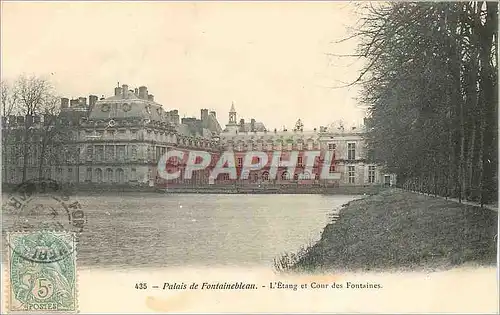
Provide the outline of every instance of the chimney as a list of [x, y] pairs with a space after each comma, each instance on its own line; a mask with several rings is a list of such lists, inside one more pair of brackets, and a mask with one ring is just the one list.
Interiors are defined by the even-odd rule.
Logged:
[[84, 106], [84, 108], [87, 104], [87, 101], [86, 97], [79, 97], [79, 104], [80, 106]]
[[210, 111], [210, 115], [214, 117], [215, 119], [216, 117], [216, 112], [214, 111]]
[[98, 100], [98, 97], [95, 95], [89, 95], [89, 107], [91, 108], [95, 105]]
[[208, 109], [201, 109], [201, 120], [204, 121], [208, 120]]
[[154, 95], [150, 94], [148, 94], [148, 100], [153, 102], [154, 100]]
[[76, 107], [78, 104], [79, 100], [77, 99], [71, 99], [70, 102], [70, 107]]
[[115, 94], [113, 95], [117, 96], [122, 94], [122, 88], [120, 87], [115, 87]]
[[128, 85], [124, 84], [122, 86], [122, 96], [124, 99], [127, 95], [128, 91]]
[[148, 91], [146, 86], [143, 86], [139, 87], [139, 95], [138, 95], [140, 99], [143, 99], [147, 100], [148, 98]]
[[252, 118], [251, 121], [251, 130], [252, 132], [255, 131], [255, 122], [256, 122], [254, 118]]
[[61, 109], [68, 108], [69, 106], [69, 99], [67, 98], [61, 98]]
[[134, 93], [136, 95], [138, 95], [138, 88], [135, 88]]

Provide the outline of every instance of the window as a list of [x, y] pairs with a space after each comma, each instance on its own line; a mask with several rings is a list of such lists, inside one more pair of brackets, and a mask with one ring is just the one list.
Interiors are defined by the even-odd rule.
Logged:
[[238, 167], [242, 167], [243, 162], [243, 158], [239, 157], [237, 159], [237, 163]]
[[86, 173], [86, 181], [91, 182], [92, 180], [92, 168], [87, 168]]
[[106, 171], [106, 181], [110, 183], [113, 182], [113, 170], [110, 168], [109, 167]]
[[125, 179], [124, 177], [124, 173], [123, 169], [119, 168], [118, 168], [116, 172], [116, 182], [121, 184], [124, 183]]
[[72, 168], [68, 168], [67, 178], [68, 182], [72, 182], [73, 180], [73, 170]]
[[241, 172], [240, 178], [243, 179], [250, 179], [250, 171], [248, 170], [244, 170], [246, 171]]
[[96, 161], [102, 161], [103, 159], [104, 151], [104, 147], [101, 145], [97, 145], [99, 146], [95, 146], [95, 149]]
[[271, 143], [267, 143], [267, 151], [272, 151], [272, 148], [273, 144]]
[[258, 174], [256, 173], [252, 173], [252, 180], [253, 182], [257, 182], [258, 180]]
[[329, 169], [329, 173], [334, 173], [335, 171], [335, 165], [330, 165]]
[[332, 143], [328, 143], [328, 150], [330, 151], [334, 151], [336, 148], [336, 144]]
[[307, 145], [307, 150], [312, 150], [313, 148], [313, 142], [308, 142]]
[[90, 145], [88, 146], [87, 147], [87, 160], [92, 160], [92, 156], [94, 155], [94, 148]]
[[116, 148], [117, 152], [115, 153], [117, 153], [117, 157], [119, 161], [121, 161], [125, 160], [125, 145], [118, 145]]
[[136, 170], [135, 168], [131, 168], [130, 175], [130, 181], [135, 181], [137, 180], [136, 175]]
[[355, 145], [357, 144], [353, 143], [348, 143], [348, 160], [355, 160]]
[[137, 145], [133, 145], [131, 148], [131, 157], [133, 160], [137, 159], [137, 147], [138, 149]]
[[283, 180], [289, 180], [290, 178], [290, 173], [289, 175], [288, 171], [286, 171], [282, 173], [281, 178]]
[[306, 170], [303, 174], [303, 178], [304, 180], [308, 180], [311, 179], [311, 174], [307, 171]]
[[350, 184], [354, 184], [355, 182], [355, 166], [348, 166], [348, 180]]
[[287, 150], [290, 151], [292, 150], [292, 143], [290, 142], [288, 143], [287, 144]]
[[303, 144], [304, 143], [300, 142], [298, 143], [297, 144], [297, 149], [299, 150], [303, 150]]
[[114, 160], [114, 146], [105, 146], [105, 159], [108, 161]]
[[102, 182], [103, 178], [102, 170], [99, 168], [98, 168], [95, 170], [96, 180], [99, 184], [100, 183]]
[[269, 172], [265, 171], [262, 173], [262, 180], [267, 181], [269, 180]]
[[371, 183], [375, 183], [375, 166], [369, 166], [368, 169], [368, 182]]
[[302, 166], [303, 161], [303, 157], [301, 156], [299, 156], [298, 159], [298, 166]]

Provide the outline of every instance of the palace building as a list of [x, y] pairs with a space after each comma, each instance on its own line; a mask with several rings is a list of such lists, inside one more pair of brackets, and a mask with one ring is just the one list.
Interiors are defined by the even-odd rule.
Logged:
[[[2, 117], [2, 140], [2, 179], [4, 183], [16, 184], [29, 179], [41, 177], [51, 178], [63, 183], [83, 185], [129, 185], [143, 186], [231, 184], [254, 185], [293, 184], [337, 186], [392, 184], [396, 181], [393, 175], [384, 174], [378, 166], [367, 160], [362, 127], [343, 130], [333, 126], [310, 130], [305, 130], [299, 118], [293, 130], [268, 130], [263, 123], [252, 118], [249, 123], [242, 119], [238, 121], [234, 103], [229, 112], [228, 123], [221, 129], [215, 112], [201, 108], [200, 118], [180, 118], [177, 109], [166, 111], [154, 98], [145, 85], [133, 89], [125, 84], [114, 88], [113, 95], [106, 98], [93, 95], [70, 100], [62, 97], [58, 116], [46, 115], [32, 117], [16, 116]], [[261, 169], [246, 174], [246, 179], [229, 179], [226, 173], [211, 180], [209, 170], [196, 171], [192, 179], [179, 178], [171, 182], [165, 182], [158, 174], [158, 162], [165, 153], [171, 149], [189, 151], [209, 151], [215, 158], [228, 151], [234, 153], [237, 171], [241, 174], [244, 155], [251, 151], [259, 151], [268, 153], [270, 162], [272, 153], [280, 150], [282, 161], [290, 160], [294, 151], [298, 151], [297, 166], [293, 174], [285, 167], [279, 167], [276, 176], [272, 178], [269, 165], [263, 165]], [[320, 151], [322, 156], [314, 157], [314, 165], [308, 168], [307, 152]], [[329, 180], [322, 180], [319, 176], [323, 165], [328, 162]], [[175, 163], [174, 167], [183, 171], [186, 166], [186, 160]], [[327, 151], [333, 158], [333, 162], [321, 160]], [[167, 169], [173, 165], [169, 160]]]
[[3, 181], [9, 183], [20, 183], [24, 179], [47, 177], [64, 183], [93, 184], [107, 184], [154, 185], [156, 177], [156, 170], [158, 159], [170, 147], [199, 150], [212, 150], [219, 147], [213, 139], [221, 130], [216, 118], [216, 113], [202, 108], [200, 118], [179, 118], [178, 110], [165, 111], [162, 106], [154, 101], [154, 97], [145, 86], [130, 90], [127, 84], [115, 88], [113, 96], [107, 98], [90, 95], [88, 104], [85, 96], [72, 100], [61, 98], [61, 110], [57, 119], [59, 127], [69, 134], [64, 146], [58, 146], [48, 160], [41, 151], [41, 143], [45, 141], [52, 147], [58, 142], [50, 138], [44, 127], [48, 121], [48, 117], [34, 117], [30, 123], [28, 145], [23, 141], [26, 128], [25, 117], [11, 117], [3, 119]]
[[[227, 151], [233, 151], [235, 155], [236, 168], [241, 172], [245, 155], [249, 151], [263, 151], [268, 152], [270, 161], [272, 152], [281, 151], [281, 160], [289, 161], [292, 152], [298, 151], [296, 167], [294, 174], [290, 174], [286, 167], [280, 167], [275, 180], [269, 177], [271, 167], [267, 165], [260, 170], [252, 172], [245, 181], [263, 184], [290, 184], [294, 183], [309, 184], [317, 184], [329, 186], [356, 186], [388, 184], [394, 185], [396, 180], [394, 174], [386, 174], [374, 163], [368, 160], [364, 138], [365, 126], [353, 127], [348, 130], [338, 126], [331, 125], [327, 127], [322, 126], [318, 129], [305, 130], [300, 118], [296, 123], [293, 130], [267, 130], [261, 122], [257, 126], [253, 118], [250, 125], [245, 124], [243, 119], [237, 124], [237, 113], [233, 104], [230, 110], [228, 123], [223, 131], [219, 136], [220, 145]], [[321, 156], [317, 156], [311, 171], [307, 170], [307, 160], [306, 156], [308, 151], [321, 151]], [[323, 180], [319, 177], [325, 164], [327, 165], [330, 179]], [[333, 161], [326, 161], [322, 159], [327, 151], [333, 157]]]

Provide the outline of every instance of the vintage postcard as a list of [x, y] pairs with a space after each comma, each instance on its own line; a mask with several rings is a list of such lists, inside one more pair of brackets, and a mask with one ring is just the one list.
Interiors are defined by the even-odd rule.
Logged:
[[140, 314], [149, 313], [499, 313], [498, 262], [498, 3], [485, 1], [454, 2], [230, 1], [1, 1], [1, 107], [2, 253], [1, 313], [45, 314], [60, 313]]

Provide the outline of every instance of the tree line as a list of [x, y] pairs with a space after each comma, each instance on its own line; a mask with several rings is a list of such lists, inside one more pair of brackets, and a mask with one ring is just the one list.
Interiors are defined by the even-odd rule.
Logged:
[[362, 89], [362, 102], [369, 106], [367, 145], [374, 159], [385, 165], [388, 171], [398, 174], [398, 185], [406, 188], [464, 200], [478, 201], [482, 204], [497, 200], [498, 132], [497, 128], [498, 106], [498, 3], [481, 1], [477, 2], [396, 2], [381, 4], [370, 4], [362, 18], [360, 27], [355, 36], [360, 39], [357, 55], [367, 60], [356, 83], [360, 84]]

